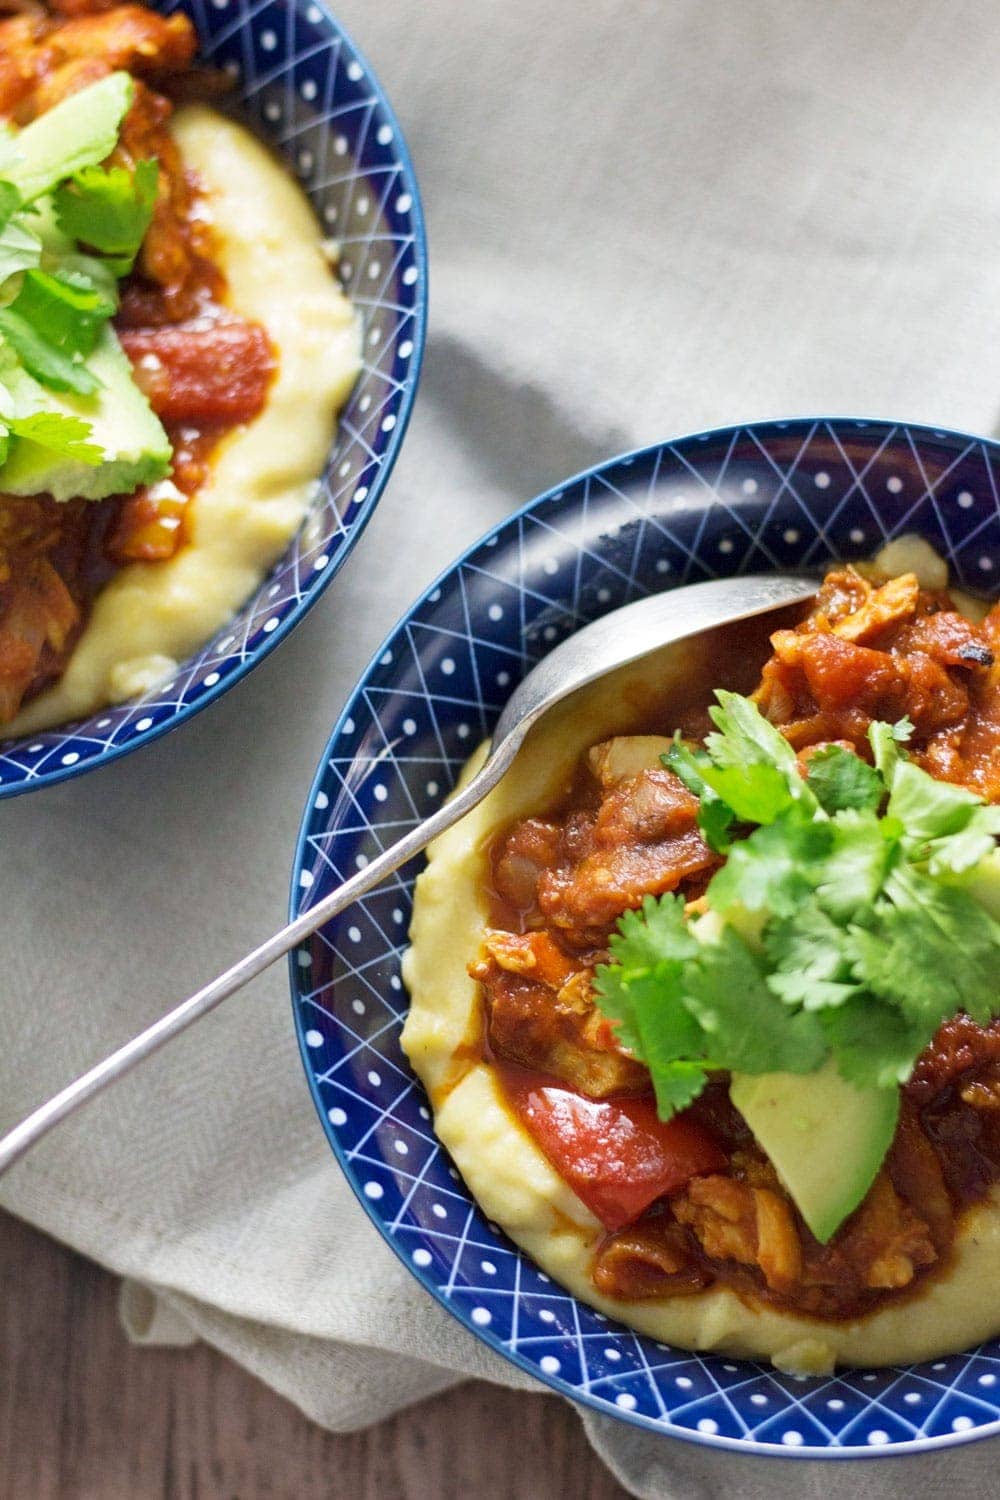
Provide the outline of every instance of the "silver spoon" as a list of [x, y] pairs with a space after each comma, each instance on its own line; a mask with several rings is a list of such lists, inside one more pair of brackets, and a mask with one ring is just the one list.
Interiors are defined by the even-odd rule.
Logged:
[[460, 792], [361, 871], [206, 986], [188, 998], [36, 1109], [0, 1140], [0, 1175], [66, 1116], [222, 1002], [406, 862], [478, 804], [506, 773], [529, 730], [550, 707], [585, 685], [652, 652], [704, 632], [810, 598], [816, 591], [815, 583], [798, 578], [776, 575], [736, 577], [687, 586], [632, 603], [608, 614], [575, 633], [545, 656], [516, 688], [497, 721], [488, 758], [476, 776]]

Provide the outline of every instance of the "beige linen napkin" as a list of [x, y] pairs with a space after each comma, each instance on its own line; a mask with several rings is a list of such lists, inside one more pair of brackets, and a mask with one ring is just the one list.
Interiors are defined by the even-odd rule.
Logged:
[[[282, 923], [299, 810], [333, 718], [372, 650], [418, 589], [466, 543], [540, 488], [613, 451], [708, 424], [809, 412], [899, 416], [991, 432], [1000, 398], [1000, 112], [996, 104], [1000, 14], [992, 0], [713, 0], [510, 0], [503, 6], [457, 0], [340, 1], [337, 7], [388, 87], [413, 148], [428, 210], [432, 272], [431, 338], [417, 411], [396, 476], [355, 556], [296, 636], [247, 681], [188, 727], [102, 773], [0, 806], [4, 918], [0, 1122], [6, 1124]], [[53, 1136], [1, 1184], [2, 1203], [125, 1276], [126, 1323], [138, 1338], [203, 1337], [237, 1358], [327, 1426], [343, 1429], [373, 1421], [468, 1374], [524, 1385], [527, 1381], [450, 1320], [384, 1247], [343, 1183], [313, 1113], [294, 1044], [284, 968], [279, 967]], [[637, 1496], [983, 1494], [995, 1447], [985, 1443], [930, 1459], [842, 1465], [732, 1459], [585, 1415], [588, 1436]]]

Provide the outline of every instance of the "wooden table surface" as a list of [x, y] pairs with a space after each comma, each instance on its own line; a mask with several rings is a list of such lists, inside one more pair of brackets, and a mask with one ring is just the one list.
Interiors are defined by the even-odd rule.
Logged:
[[574, 1413], [560, 1400], [469, 1383], [362, 1433], [339, 1437], [319, 1430], [283, 1399], [205, 1345], [185, 1350], [137, 1348], [128, 1345], [117, 1321], [115, 1280], [101, 1270], [10, 1217], [0, 1214], [0, 1495], [3, 1500], [341, 1500], [580, 1500], [622, 1500], [626, 1495], [590, 1450]]

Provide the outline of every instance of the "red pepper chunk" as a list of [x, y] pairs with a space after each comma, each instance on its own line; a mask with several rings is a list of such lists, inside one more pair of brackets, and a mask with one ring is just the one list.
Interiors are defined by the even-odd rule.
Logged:
[[136, 381], [147, 396], [153, 409], [164, 421], [230, 425], [252, 420], [263, 408], [275, 363], [274, 354], [265, 330], [258, 325], [235, 319], [202, 326], [180, 324], [157, 328], [120, 331], [120, 340], [133, 366]]
[[507, 1087], [516, 1113], [558, 1173], [609, 1231], [616, 1231], [638, 1218], [656, 1199], [683, 1186], [692, 1176], [721, 1171], [728, 1160], [714, 1138], [699, 1125], [679, 1115], [666, 1122], [659, 1119], [651, 1096], [596, 1100], [558, 1086], [534, 1083]]

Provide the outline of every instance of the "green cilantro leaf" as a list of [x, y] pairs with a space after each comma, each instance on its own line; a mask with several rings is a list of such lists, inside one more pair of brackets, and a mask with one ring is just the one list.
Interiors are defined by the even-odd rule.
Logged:
[[868, 736], [872, 749], [875, 766], [888, 788], [892, 787], [896, 768], [904, 757], [899, 747], [912, 737], [913, 727], [908, 718], [903, 719], [891, 725], [883, 721], [875, 721], [870, 725]]
[[593, 984], [605, 1016], [616, 1024], [622, 1044], [640, 1052], [643, 1046], [638, 1017], [635, 1013], [634, 998], [639, 986], [651, 984], [657, 989], [668, 986], [697, 945], [684, 920], [684, 900], [667, 895], [658, 902], [652, 895], [645, 898], [640, 911], [626, 911], [620, 919], [617, 933], [610, 938], [609, 949], [615, 963], [598, 967]]
[[81, 278], [69, 279], [58, 273], [52, 274], [38, 270], [31, 270], [24, 276], [21, 289], [11, 305], [11, 311], [25, 319], [39, 337], [66, 355], [87, 356], [92, 352], [104, 324], [115, 312], [115, 304], [93, 285], [79, 285]]
[[16, 354], [26, 370], [41, 383], [55, 390], [70, 390], [80, 394], [93, 394], [98, 388], [97, 381], [81, 361], [68, 357], [37, 334], [31, 324], [11, 308], [2, 308], [0, 312], [0, 335]]
[[706, 1033], [708, 1054], [712, 1066], [750, 1073], [763, 1073], [771, 1071], [811, 1072], [822, 1063], [827, 1048], [815, 1018], [803, 1012], [792, 1015], [767, 986], [759, 960], [734, 930], [725, 926], [717, 940], [703, 943], [694, 961], [685, 965], [682, 982], [684, 1003]]
[[704, 751], [676, 740], [663, 761], [700, 800], [699, 825], [712, 848], [728, 857], [705, 891], [709, 915], [687, 926], [681, 897], [646, 898], [641, 911], [626, 913], [609, 945], [611, 961], [595, 971], [596, 1003], [617, 1024], [620, 1038], [650, 1070], [661, 1115], [666, 1118], [697, 1096], [711, 1070], [813, 1072], [831, 1052], [843, 1077], [861, 1087], [886, 1088], [905, 1080], [942, 1020], [963, 1010], [982, 1024], [1000, 1012], [996, 978], [1000, 956], [1000, 923], [985, 909], [992, 883], [977, 887], [974, 873], [999, 859], [1000, 811], [966, 790], [936, 781], [909, 759], [904, 748], [913, 731], [908, 721], [872, 724], [869, 735], [875, 766], [837, 745], [813, 755], [803, 777], [792, 747], [746, 698], [720, 692]]
[[19, 200], [16, 190], [0, 180], [0, 262], [0, 286], [17, 273], [39, 266], [41, 260], [42, 248], [40, 239], [23, 221], [20, 215], [4, 217], [4, 190], [8, 189]]
[[890, 872], [881, 897], [864, 926], [851, 926], [857, 953], [855, 975], [880, 998], [893, 1002], [905, 1018], [933, 1030], [942, 1021], [963, 1009], [982, 1025], [989, 1021], [997, 1004], [997, 960], [1000, 955], [1000, 926], [967, 891], [935, 880], [911, 866], [899, 865]]
[[729, 832], [736, 815], [704, 779], [702, 769], [712, 765], [705, 752], [695, 752], [685, 745], [678, 734], [668, 752], [661, 757], [662, 764], [676, 774], [687, 789], [699, 798], [698, 826], [706, 843], [715, 853], [725, 853], [732, 847]]
[[716, 729], [706, 737], [707, 764], [697, 763], [703, 780], [721, 800], [731, 807], [739, 821], [767, 824], [780, 817], [794, 804], [810, 815], [818, 809], [818, 803], [802, 777], [798, 760], [789, 742], [759, 711], [752, 701], [732, 692], [721, 690], [716, 692], [717, 703], [708, 710]]
[[92, 394], [98, 390], [98, 382], [82, 362], [70, 358], [38, 334], [25, 318], [11, 308], [0, 309], [0, 335], [16, 353], [25, 369], [41, 383], [55, 390], [69, 390], [79, 394]]
[[927, 863], [928, 872], [933, 876], [964, 873], [972, 870], [995, 851], [1000, 830], [1000, 806], [980, 806], [974, 810], [964, 828], [959, 832], [944, 838], [932, 840], [927, 847], [929, 857]]
[[891, 1005], [876, 999], [869, 993], [862, 992], [847, 999], [841, 1007], [824, 1009], [818, 1018], [842, 1077], [861, 1088], [883, 1088], [906, 1082], [912, 1072], [914, 1061], [930, 1040], [933, 1032], [909, 1022]]
[[876, 811], [885, 796], [885, 789], [879, 773], [856, 755], [839, 745], [831, 744], [818, 751], [808, 759], [806, 780], [824, 811], [831, 815], [839, 811], [849, 809]]
[[830, 823], [832, 843], [829, 853], [813, 870], [812, 876], [819, 901], [825, 910], [839, 921], [847, 921], [859, 911], [872, 905], [898, 852], [900, 830], [894, 820], [877, 818], [875, 813], [846, 808], [837, 814]]
[[703, 1038], [697, 1022], [680, 1002], [679, 979], [681, 968], [678, 964], [676, 973], [665, 967], [626, 982], [617, 966], [604, 966], [596, 971], [595, 982], [602, 1014], [615, 1023], [618, 1040], [645, 1061], [650, 1070], [659, 1109], [664, 1118], [686, 1107], [702, 1090], [707, 1078], [706, 1070], [698, 1059], [703, 1049]]
[[733, 692], [720, 690], [716, 692], [717, 704], [708, 710], [717, 732], [708, 734], [705, 743], [709, 756], [719, 766], [741, 766], [751, 763], [764, 763], [783, 769], [790, 780], [801, 781], [795, 753], [788, 741], [760, 712], [751, 700]]
[[[699, 1023], [681, 1001], [681, 965], [676, 973], [652, 975], [632, 984], [632, 1004], [640, 1041], [639, 1051], [649, 1066], [660, 1112], [667, 1116], [686, 1107], [700, 1094], [707, 1080], [707, 1072], [701, 1060], [705, 1041]], [[669, 994], [671, 1003], [663, 1003]]]
[[822, 908], [815, 899], [803, 904], [789, 919], [770, 923], [764, 935], [764, 947], [770, 967], [766, 980], [769, 988], [787, 1005], [800, 1005], [809, 1011], [845, 1003], [860, 987], [852, 978], [851, 964], [853, 952], [848, 935]]
[[687, 1107], [701, 1094], [708, 1080], [708, 1072], [698, 1063], [678, 1058], [657, 1066], [655, 1052], [649, 1060], [658, 1113], [662, 1119], [666, 1120]]
[[704, 780], [720, 801], [730, 808], [738, 821], [770, 824], [797, 803], [797, 799], [785, 775], [775, 766], [760, 761], [741, 766], [710, 767], [704, 771]]
[[708, 756], [703, 750], [694, 750], [685, 743], [678, 730], [675, 734], [669, 750], [660, 757], [661, 763], [675, 774], [693, 795], [700, 797], [710, 790], [705, 781], [702, 772], [712, 764]]
[[973, 809], [982, 805], [980, 799], [964, 788], [936, 779], [910, 761], [902, 761], [895, 769], [888, 809], [889, 815], [897, 817], [904, 826], [909, 841], [923, 842], [960, 832], [967, 824]]
[[77, 173], [70, 181], [59, 186], [54, 194], [59, 225], [71, 238], [114, 259], [116, 273], [125, 274], [131, 269], [151, 219], [156, 200], [159, 175], [158, 163], [153, 159], [138, 162], [133, 173], [120, 166], [105, 168], [91, 166]]
[[677, 738], [662, 760], [702, 802], [711, 811], [702, 826], [722, 842], [732, 821], [769, 824], [801, 800], [801, 779], [796, 771], [791, 784], [787, 773], [764, 761], [753, 761], [743, 764], [715, 765], [709, 755], [691, 751]]
[[[118, 71], [66, 98], [19, 131], [0, 126], [0, 366], [4, 368], [2, 438], [4, 462], [12, 441], [31, 443], [86, 464], [99, 464], [104, 454], [90, 441], [90, 425], [60, 411], [33, 411], [35, 398], [19, 406], [11, 392], [22, 389], [27, 377], [52, 391], [93, 396], [101, 386], [86, 364], [118, 302], [117, 279], [131, 267], [155, 207], [160, 172], [155, 160], [140, 162], [131, 173], [120, 167], [104, 170], [98, 165], [114, 150], [122, 120], [134, 96], [134, 83], [126, 72]], [[61, 216], [65, 218], [68, 243], [54, 229]], [[80, 253], [74, 241], [79, 238], [97, 254]]]
[[118, 284], [115, 274], [106, 261], [83, 253], [69, 252], [59, 256], [58, 273], [61, 279], [83, 290], [97, 291], [116, 312], [119, 304]]
[[909, 760], [895, 768], [887, 812], [903, 824], [907, 844], [919, 861], [926, 860], [931, 874], [960, 873], [973, 867], [992, 850], [1000, 831], [1000, 807], [984, 805], [981, 799], [967, 789], [938, 780]]
[[699, 806], [698, 823], [699, 830], [708, 847], [717, 853], [724, 854], [731, 848], [732, 842], [729, 832], [734, 819], [732, 811], [725, 803], [708, 789]]
[[55, 412], [41, 412], [23, 417], [2, 419], [13, 437], [29, 441], [62, 457], [92, 466], [100, 464], [103, 458], [103, 448], [89, 440], [92, 435], [91, 425], [84, 420]]
[[630, 978], [643, 975], [662, 962], [683, 961], [693, 956], [698, 950], [698, 944], [685, 921], [683, 897], [667, 895], [658, 900], [652, 896], [646, 896], [639, 911], [626, 911], [620, 920], [618, 932], [609, 940], [610, 952], [618, 961], [625, 975]]
[[620, 964], [605, 964], [596, 968], [593, 978], [593, 989], [598, 1007], [606, 1019], [614, 1026], [617, 1040], [624, 1046], [638, 1055], [642, 1053], [642, 1040], [639, 1032], [632, 995], [633, 982], [626, 981]]
[[617, 963], [597, 967], [593, 984], [602, 1013], [616, 1025], [618, 1039], [649, 1065], [660, 1112], [665, 1118], [688, 1105], [702, 1091], [707, 1075], [698, 1061], [702, 1040], [699, 1026], [681, 1002], [680, 979], [684, 963], [695, 954], [699, 945], [684, 922], [684, 900], [667, 895], [659, 901], [648, 895], [640, 912], [626, 912], [609, 944]]
[[747, 839], [733, 845], [725, 863], [712, 878], [707, 891], [709, 906], [724, 913], [735, 905], [752, 912], [766, 911], [777, 917], [791, 915], [813, 892], [808, 872], [816, 862], [825, 858], [832, 850], [833, 836], [829, 821], [803, 821], [800, 817], [787, 814], [776, 822], [757, 829]]

